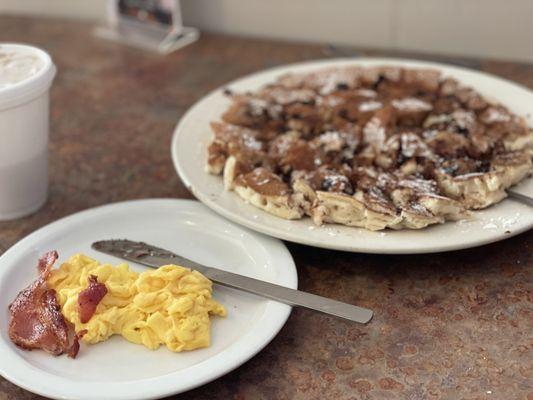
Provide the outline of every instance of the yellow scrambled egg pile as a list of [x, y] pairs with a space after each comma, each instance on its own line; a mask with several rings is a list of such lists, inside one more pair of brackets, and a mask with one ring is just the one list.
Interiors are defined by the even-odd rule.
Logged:
[[[111, 335], [119, 334], [131, 342], [144, 345], [150, 349], [156, 349], [163, 344], [173, 351], [190, 350], [210, 346], [210, 314], [226, 316], [226, 309], [212, 298], [212, 282], [200, 273], [175, 265], [169, 265], [139, 273], [129, 270], [128, 264], [121, 264], [115, 267], [108, 264], [100, 264], [95, 260], [78, 253], [52, 272], [47, 280], [48, 286], [56, 290], [62, 313], [66, 319], [75, 325], [76, 332], [88, 330], [82, 341], [93, 344], [108, 339]], [[87, 323], [81, 323], [78, 311], [78, 294], [87, 287], [89, 275], [96, 275], [98, 281], [105, 284], [108, 291], [98, 305], [95, 313]]]

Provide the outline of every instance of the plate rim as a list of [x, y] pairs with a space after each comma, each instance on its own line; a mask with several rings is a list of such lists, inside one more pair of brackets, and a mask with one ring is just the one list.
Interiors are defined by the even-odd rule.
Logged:
[[[283, 327], [291, 313], [293, 307], [271, 300], [266, 300], [265, 308], [258, 322], [268, 317], [268, 330], [258, 325], [221, 352], [194, 365], [183, 370], [154, 377], [124, 381], [87, 381], [80, 383], [68, 378], [49, 373], [28, 363], [24, 358], [17, 354], [20, 350], [0, 336], [0, 352], [5, 356], [0, 358], [0, 375], [14, 384], [33, 393], [57, 399], [83, 399], [105, 398], [112, 400], [138, 399], [141, 392], [143, 399], [152, 399], [184, 392], [195, 388], [212, 381], [230, 372], [245, 363], [270, 343]], [[10, 268], [2, 268], [2, 264], [8, 264], [14, 261], [20, 253], [28, 250], [40, 242], [45, 234], [63, 229], [74, 222], [115, 209], [142, 207], [143, 204], [173, 206], [199, 208], [217, 218], [223, 218], [200, 202], [187, 199], [163, 198], [150, 198], [115, 202], [90, 208], [73, 213], [43, 226], [18, 241], [0, 256], [0, 283], [8, 277]], [[296, 267], [292, 256], [284, 244], [279, 240], [248, 229], [228, 220], [223, 219], [225, 223], [229, 223], [249, 234], [264, 245], [275, 256], [273, 261], [285, 266], [278, 271], [281, 278], [285, 279], [284, 285], [296, 289], [298, 280]], [[182, 371], [195, 370], [202, 370], [209, 361], [214, 359], [218, 367], [202, 374], [200, 378], [181, 384], [176, 378]], [[244, 348], [237, 351], [231, 351], [239, 342]], [[27, 371], [38, 370], [37, 375]]]
[[[230, 220], [250, 229], [272, 237], [300, 244], [326, 249], [373, 254], [426, 254], [459, 250], [477, 247], [507, 239], [527, 231], [533, 228], [533, 221], [519, 229], [515, 229], [505, 236], [497, 235], [488, 238], [475, 240], [466, 245], [460, 244], [442, 244], [431, 248], [405, 249], [398, 247], [375, 249], [349, 245], [341, 245], [322, 240], [291, 235], [279, 229], [257, 223], [239, 214], [228, 210], [211, 199], [208, 194], [198, 191], [185, 172], [184, 167], [179, 161], [178, 150], [178, 140], [185, 121], [191, 118], [204, 101], [222, 91], [229, 86], [241, 83], [243, 81], [259, 77], [265, 74], [273, 74], [295, 68], [308, 68], [326, 66], [333, 64], [386, 64], [404, 66], [416, 68], [424, 67], [453, 70], [481, 76], [495, 80], [502, 84], [510, 85], [516, 90], [522, 91], [529, 95], [533, 94], [528, 88], [515, 82], [485, 72], [443, 63], [401, 58], [373, 57], [340, 57], [342, 58], [317, 59], [280, 65], [250, 73], [230, 81], [210, 91], [195, 102], [183, 115], [175, 126], [170, 147], [172, 161], [179, 177], [187, 188], [198, 200], [217, 213]], [[335, 224], [329, 224], [330, 227], [340, 226]], [[271, 214], [271, 218], [279, 218]]]

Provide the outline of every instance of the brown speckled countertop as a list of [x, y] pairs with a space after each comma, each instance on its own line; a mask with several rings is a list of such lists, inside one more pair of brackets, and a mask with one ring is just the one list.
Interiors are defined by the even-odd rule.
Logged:
[[[533, 259], [531, 255], [533, 236], [531, 231], [502, 242], [475, 249], [444, 254], [409, 256], [384, 256], [342, 253], [287, 244], [297, 264], [301, 288], [314, 293], [369, 307], [376, 312], [370, 325], [360, 326], [304, 310], [295, 310], [280, 333], [261, 353], [233, 372], [213, 382], [175, 398], [192, 400], [209, 398], [242, 400], [247, 399], [514, 399], [533, 400]], [[186, 109], [212, 89], [242, 75], [275, 65], [324, 57], [322, 46], [281, 43], [204, 34], [199, 42], [171, 55], [164, 57], [100, 41], [91, 36], [92, 25], [75, 21], [4, 17], [0, 18], [0, 41], [28, 42], [50, 51], [59, 71], [52, 92], [50, 162], [50, 197], [44, 208], [28, 218], [0, 224], [0, 253], [36, 228], [73, 212], [114, 201], [153, 197], [192, 198], [172, 169], [169, 147], [173, 128]], [[482, 70], [513, 80], [533, 88], [533, 65], [504, 62], [485, 61], [478, 64]], [[0, 400], [40, 398], [0, 378]], [[384, 55], [374, 51], [362, 51], [366, 55]]]

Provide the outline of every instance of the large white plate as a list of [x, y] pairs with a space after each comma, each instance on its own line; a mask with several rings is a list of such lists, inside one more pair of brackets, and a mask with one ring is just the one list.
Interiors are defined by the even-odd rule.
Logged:
[[[316, 227], [309, 218], [296, 221], [289, 221], [270, 215], [243, 201], [234, 193], [224, 191], [221, 178], [205, 173], [206, 150], [212, 136], [209, 121], [218, 120], [229, 104], [229, 100], [223, 94], [223, 87], [214, 91], [195, 104], [180, 121], [175, 130], [171, 147], [172, 157], [179, 175], [186, 185], [199, 200], [217, 212], [231, 220], [257, 231], [282, 239], [314, 246], [341, 250], [374, 253], [426, 253], [468, 248], [504, 239], [527, 230], [533, 227], [533, 209], [510, 199], [480, 212], [475, 212], [471, 221], [451, 222], [417, 231], [412, 230], [373, 232], [364, 229], [335, 225]], [[351, 65], [369, 66], [378, 65], [394, 65], [417, 68], [429, 67], [441, 70], [445, 74], [473, 87], [486, 96], [497, 100], [509, 107], [512, 111], [527, 118], [529, 125], [533, 125], [533, 93], [525, 88], [511, 82], [483, 73], [442, 64], [393, 59], [337, 59], [310, 62], [279, 67], [245, 77], [225, 86], [237, 91], [254, 90], [275, 80], [279, 75], [290, 72], [301, 72], [328, 66]], [[533, 185], [529, 181], [523, 192], [533, 195]]]
[[[216, 285], [213, 296], [229, 310], [227, 318], [212, 318], [212, 343], [210, 347], [189, 352], [173, 353], [164, 348], [154, 351], [128, 342], [120, 337], [113, 337], [108, 341], [91, 346], [82, 345], [79, 356], [74, 360], [64, 356], [54, 357], [41, 351], [23, 351], [11, 343], [7, 333], [8, 316], [7, 307], [21, 289], [27, 286], [36, 276], [36, 261], [39, 255], [50, 249], [58, 250], [60, 257], [58, 264], [74, 253], [82, 252], [103, 262], [118, 263], [122, 260], [93, 251], [89, 246], [96, 240], [110, 238], [128, 238], [155, 244], [178, 253], [193, 260], [293, 288], [297, 287], [297, 273], [290, 254], [281, 242], [238, 226], [216, 215], [200, 203], [182, 200], [141, 200], [108, 205], [75, 214], [44, 227], [17, 243], [0, 258], [0, 374], [14, 383], [28, 390], [48, 397], [66, 399], [137, 399], [161, 397], [193, 388], [216, 378], [239, 366], [258, 352], [277, 334], [290, 314], [289, 306]], [[146, 267], [132, 264], [133, 269], [141, 271]]]

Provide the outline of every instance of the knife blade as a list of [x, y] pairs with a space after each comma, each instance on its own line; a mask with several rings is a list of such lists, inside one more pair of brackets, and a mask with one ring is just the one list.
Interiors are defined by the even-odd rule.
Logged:
[[508, 196], [517, 200], [524, 204], [526, 204], [530, 206], [533, 206], [533, 198], [524, 194], [519, 192], [512, 189], [508, 189], [507, 192]]
[[95, 241], [91, 247], [100, 252], [147, 266], [156, 268], [164, 265], [175, 264], [198, 271], [213, 281], [221, 285], [241, 290], [292, 306], [299, 306], [352, 321], [364, 324], [368, 323], [374, 314], [371, 310], [298, 290], [288, 288], [267, 282], [204, 265], [188, 259], [164, 249], [141, 242], [137, 242], [125, 239]]

